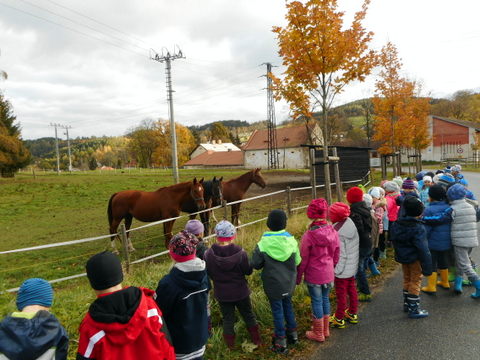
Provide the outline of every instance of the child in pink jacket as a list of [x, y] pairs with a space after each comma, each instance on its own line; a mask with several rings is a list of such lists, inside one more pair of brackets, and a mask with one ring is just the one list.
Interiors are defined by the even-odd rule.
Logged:
[[320, 342], [325, 341], [325, 337], [329, 337], [329, 321], [330, 309], [329, 294], [331, 290], [331, 284], [334, 280], [334, 268], [339, 259], [339, 237], [333, 226], [327, 223], [327, 213], [328, 205], [325, 199], [321, 198], [312, 200], [307, 209], [307, 214], [308, 218], [313, 220], [308, 229], [302, 237], [300, 248], [300, 253], [302, 260], [297, 270], [297, 284], [301, 284], [303, 275], [311, 298], [313, 329], [306, 332], [306, 338]]

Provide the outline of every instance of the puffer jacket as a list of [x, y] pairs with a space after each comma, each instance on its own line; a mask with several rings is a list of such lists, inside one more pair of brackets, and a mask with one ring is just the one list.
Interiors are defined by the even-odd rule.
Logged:
[[372, 247], [372, 240], [371, 236], [372, 228], [372, 215], [370, 209], [368, 209], [364, 201], [351, 204], [350, 209], [351, 210], [350, 217], [354, 223], [357, 229], [359, 236], [359, 247], [363, 249], [368, 249], [369, 251]]
[[452, 245], [451, 236], [451, 224], [452, 220], [451, 216], [446, 216], [450, 207], [445, 201], [434, 201], [427, 207], [425, 209], [422, 219], [425, 224], [425, 228], [427, 233], [428, 245], [430, 250], [441, 251], [445, 251], [450, 249]]
[[320, 285], [330, 283], [334, 281], [334, 268], [339, 259], [339, 237], [333, 226], [326, 224], [325, 225], [315, 226], [305, 232], [301, 240], [300, 250], [301, 262], [297, 269], [297, 284], [301, 283], [302, 276], [305, 275], [305, 282]]
[[373, 208], [375, 212], [375, 216], [377, 217], [378, 226], [379, 230], [378, 233], [381, 234], [383, 233], [384, 227], [383, 221], [386, 210], [387, 205], [386, 204], [386, 200], [384, 199], [380, 200], [374, 198], [372, 208]]
[[419, 195], [420, 199], [425, 206], [427, 206], [429, 203], [429, 196], [428, 191], [429, 193], [429, 187], [427, 186], [423, 186], [423, 187], [419, 189]]
[[451, 235], [452, 239], [452, 245], [462, 247], [478, 247], [477, 224], [476, 210], [471, 205], [467, 203], [465, 199], [461, 199], [459, 200], [455, 200], [451, 202], [451, 208], [453, 209], [452, 218], [453, 218]]
[[359, 253], [359, 237], [358, 232], [352, 220], [348, 216], [345, 220], [334, 224], [334, 228], [338, 231], [340, 243], [340, 252], [339, 260], [335, 268], [335, 277], [340, 278], [350, 278], [356, 275], [358, 267]]
[[399, 195], [398, 193], [388, 193], [390, 194], [386, 194], [387, 206], [388, 216], [388, 220], [391, 222], [396, 221], [398, 217], [399, 206], [396, 204], [396, 200]]

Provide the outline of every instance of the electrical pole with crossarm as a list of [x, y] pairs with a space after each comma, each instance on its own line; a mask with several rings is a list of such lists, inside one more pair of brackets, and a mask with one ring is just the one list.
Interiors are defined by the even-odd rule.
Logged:
[[171, 137], [172, 159], [172, 163], [174, 182], [179, 184], [178, 161], [177, 148], [176, 133], [174, 117], [173, 102], [173, 95], [171, 73], [171, 61], [176, 59], [185, 58], [182, 53], [182, 52], [179, 48], [178, 52], [174, 52], [174, 54], [170, 54], [168, 49], [164, 55], [163, 50], [161, 55], [152, 50], [154, 54], [151, 54], [150, 58], [161, 63], [165, 62], [166, 66], [165, 70], [166, 76], [167, 96], [167, 100], [169, 104], [169, 111], [170, 129]]

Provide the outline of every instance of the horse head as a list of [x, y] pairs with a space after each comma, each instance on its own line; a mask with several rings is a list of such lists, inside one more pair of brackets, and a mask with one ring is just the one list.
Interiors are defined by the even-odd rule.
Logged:
[[261, 187], [261, 188], [265, 188], [266, 187], [266, 183], [260, 172], [261, 170], [261, 168], [257, 168], [253, 170], [252, 171], [252, 182]]
[[202, 210], [206, 208], [206, 206], [204, 198], [203, 177], [202, 179], [198, 181], [196, 177], [195, 177], [192, 182], [190, 189], [190, 195], [195, 202], [199, 210]]
[[223, 197], [222, 190], [222, 186], [223, 176], [217, 179], [215, 175], [212, 181], [212, 206], [218, 206], [222, 204]]

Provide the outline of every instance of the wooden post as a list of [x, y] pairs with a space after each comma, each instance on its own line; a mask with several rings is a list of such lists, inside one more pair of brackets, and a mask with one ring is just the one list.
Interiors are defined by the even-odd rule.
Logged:
[[316, 199], [317, 198], [316, 181], [316, 169], [314, 164], [315, 162], [315, 148], [311, 148], [309, 149], [310, 163], [310, 173], [311, 177], [312, 193], [312, 199]]
[[130, 265], [130, 255], [128, 247], [128, 241], [125, 224], [123, 222], [120, 226], [119, 236], [121, 240], [123, 253], [126, 264], [126, 272], [129, 273]]
[[286, 191], [287, 209], [287, 213], [289, 217], [292, 213], [291, 194], [291, 190], [290, 186], [288, 186], [286, 187]]
[[33, 178], [36, 179], [36, 176], [35, 169], [32, 165], [32, 168]]
[[382, 180], [388, 179], [387, 178], [387, 156], [383, 155], [381, 155], [381, 162]]
[[226, 200], [222, 200], [222, 205], [224, 213], [224, 220], [227, 220], [228, 216], [228, 211], [227, 202]]
[[[336, 185], [337, 196], [337, 200], [338, 202], [342, 202], [343, 198], [343, 191], [342, 186], [339, 169], [339, 163], [340, 159], [335, 159], [334, 164], [334, 173]], [[332, 151], [333, 157], [337, 158], [338, 157], [337, 153], [337, 149], [335, 146]]]

